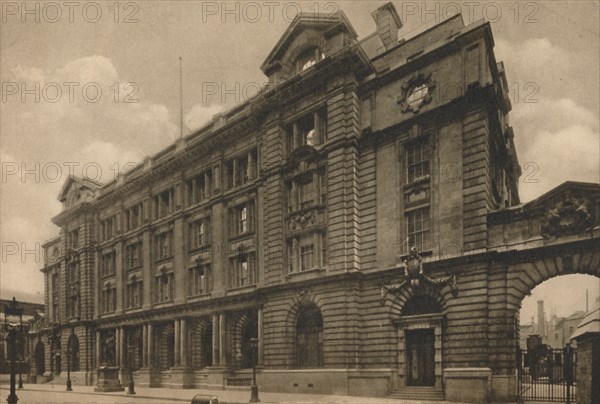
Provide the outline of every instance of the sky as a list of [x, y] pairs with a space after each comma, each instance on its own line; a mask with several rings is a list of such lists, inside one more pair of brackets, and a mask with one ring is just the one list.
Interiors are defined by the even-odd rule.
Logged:
[[[217, 113], [246, 100], [267, 82], [260, 65], [298, 11], [328, 13], [344, 11], [361, 39], [375, 30], [370, 13], [384, 1], [306, 2], [110, 1], [50, 2], [17, 2], [0, 0], [0, 80], [3, 86], [0, 107], [0, 160], [2, 164], [0, 199], [0, 238], [2, 242], [2, 259], [0, 263], [0, 295], [43, 301], [43, 285], [41, 244], [59, 232], [50, 219], [61, 211], [57, 196], [69, 173], [107, 181], [172, 143], [180, 135], [180, 58], [183, 81], [182, 104], [184, 134], [190, 134]], [[529, 201], [567, 180], [599, 182], [600, 163], [599, 124], [599, 1], [450, 2], [394, 1], [404, 25], [398, 37], [409, 38], [461, 11], [466, 24], [483, 18], [491, 23], [497, 60], [505, 63], [513, 110], [509, 117], [523, 174], [519, 182], [521, 201]], [[575, 301], [590, 282], [583, 276], [565, 291], [555, 310], [570, 310], [569, 301]]]

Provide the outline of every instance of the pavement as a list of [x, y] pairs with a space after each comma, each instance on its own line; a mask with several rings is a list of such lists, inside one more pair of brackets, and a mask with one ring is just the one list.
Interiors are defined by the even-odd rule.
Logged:
[[[157, 404], [180, 403], [184, 402], [191, 403], [192, 398], [199, 394], [204, 395], [208, 398], [217, 396], [220, 404], [235, 404], [248, 403], [250, 396], [250, 391], [235, 391], [188, 389], [151, 388], [135, 387], [136, 395], [127, 395], [126, 391], [106, 393], [94, 392], [94, 386], [73, 386], [73, 392], [66, 392], [64, 386], [44, 384], [25, 384], [24, 389], [15, 391], [19, 399], [18, 404], [118, 404], [140, 403]], [[259, 396], [262, 403], [269, 404], [437, 404], [433, 401], [422, 401], [402, 400], [387, 398], [375, 398], [335, 395], [299, 394], [260, 392]], [[9, 393], [7, 384], [1, 384], [0, 389], [0, 403], [5, 404]], [[456, 404], [444, 401], [443, 404]]]

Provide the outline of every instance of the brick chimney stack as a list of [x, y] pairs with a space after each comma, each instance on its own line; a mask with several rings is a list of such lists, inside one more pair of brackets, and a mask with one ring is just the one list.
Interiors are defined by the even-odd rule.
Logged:
[[538, 300], [538, 327], [539, 335], [542, 337], [546, 336], [545, 311], [544, 313], [544, 301], [542, 300]]
[[377, 31], [384, 45], [386, 50], [388, 50], [398, 44], [398, 31], [403, 25], [395, 7], [390, 1], [372, 12], [372, 16], [376, 23]]

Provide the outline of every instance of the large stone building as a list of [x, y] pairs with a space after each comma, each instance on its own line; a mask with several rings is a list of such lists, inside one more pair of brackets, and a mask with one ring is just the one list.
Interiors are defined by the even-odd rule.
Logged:
[[410, 397], [417, 385], [421, 399], [444, 397], [457, 401], [512, 400], [516, 394], [516, 353], [518, 346], [519, 308], [523, 297], [540, 282], [561, 273], [599, 273], [598, 184], [568, 183], [525, 205], [520, 204], [517, 184], [520, 174], [508, 114], [511, 108], [503, 65], [495, 60], [491, 26], [482, 20], [466, 26], [457, 15], [414, 37], [397, 39], [402, 24], [393, 5], [387, 4], [372, 12], [377, 31], [361, 40], [342, 11], [331, 15], [298, 14], [260, 67], [271, 83], [267, 89], [142, 163], [137, 168], [107, 184], [70, 177], [59, 195], [64, 210], [53, 219], [61, 234], [45, 244], [46, 313], [50, 326], [38, 343], [48, 372], [65, 371], [69, 346], [74, 383], [96, 383], [97, 367], [117, 365], [125, 384], [129, 365], [139, 386], [230, 388], [249, 386], [252, 366], [258, 363], [258, 381], [262, 390]]

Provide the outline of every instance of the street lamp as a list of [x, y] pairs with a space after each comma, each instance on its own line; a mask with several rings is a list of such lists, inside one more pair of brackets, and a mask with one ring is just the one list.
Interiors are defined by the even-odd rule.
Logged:
[[23, 309], [21, 309], [21, 311], [19, 315], [19, 325], [20, 323], [19, 330], [20, 343], [19, 350], [19, 357], [20, 361], [19, 366], [19, 374], [18, 389], [23, 389], [22, 371], [24, 355], [24, 351], [23, 330], [23, 324], [22, 317]]
[[252, 349], [253, 355], [253, 374], [251, 388], [251, 397], [249, 401], [251, 403], [255, 403], [260, 402], [258, 392], [259, 394], [258, 386], [256, 380], [256, 372], [257, 358], [258, 338], [250, 338], [249, 342]]
[[71, 329], [71, 335], [68, 340], [67, 345], [67, 372], [66, 391], [72, 391], [72, 382], [70, 376], [71, 365], [72, 357], [72, 351], [73, 339], [74, 331], [75, 330]]
[[129, 384], [127, 394], [131, 395], [135, 395], [136, 394], [135, 389], [133, 375], [132, 354], [133, 348], [133, 341], [131, 341], [131, 339], [129, 335], [128, 334], [127, 355], [128, 359], [127, 364], [128, 362]]
[[17, 404], [18, 400], [15, 390], [15, 377], [16, 371], [15, 366], [16, 346], [16, 337], [17, 327], [15, 324], [11, 324], [8, 320], [8, 316], [19, 316], [22, 324], [22, 318], [23, 308], [19, 307], [16, 301], [15, 297], [13, 297], [12, 302], [8, 305], [4, 305], [4, 324], [6, 332], [8, 333], [7, 338], [7, 344], [9, 344], [10, 368], [10, 393], [7, 399], [7, 404]]

